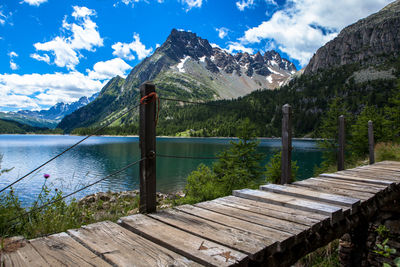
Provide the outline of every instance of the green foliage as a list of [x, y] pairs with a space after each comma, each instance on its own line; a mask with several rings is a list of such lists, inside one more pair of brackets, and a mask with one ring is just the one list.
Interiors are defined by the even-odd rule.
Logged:
[[297, 266], [303, 266], [324, 267], [337, 267], [341, 266], [339, 260], [339, 252], [338, 254], [339, 246], [339, 240], [334, 240], [334, 241], [330, 243], [326, 246], [318, 249], [299, 260], [298, 264], [294, 265]]
[[212, 169], [204, 165], [200, 165], [197, 170], [192, 172], [188, 177], [185, 189], [185, 198], [178, 201], [178, 204], [187, 203], [193, 203], [212, 199], [232, 194], [232, 190], [248, 187], [253, 188], [262, 180], [264, 170], [260, 164], [263, 154], [257, 151], [258, 142], [254, 138], [254, 129], [249, 121], [245, 120], [238, 128], [239, 138], [238, 142], [231, 142], [230, 148], [218, 155], [218, 161], [213, 164]]
[[[266, 175], [266, 182], [275, 184], [280, 183], [281, 176], [282, 172], [281, 167], [281, 160], [282, 152], [276, 152], [271, 158], [269, 162], [266, 166], [265, 177]], [[297, 161], [292, 161], [291, 164], [292, 181], [296, 180], [297, 173], [299, 168], [297, 164]]]
[[379, 142], [388, 140], [390, 135], [387, 130], [388, 123], [380, 110], [375, 107], [371, 106], [366, 106], [357, 118], [356, 122], [351, 127], [351, 151], [356, 155], [364, 155], [368, 153], [368, 122], [370, 119], [373, 123], [374, 137], [375, 142]]
[[[393, 263], [398, 267], [400, 266], [400, 257], [398, 257], [394, 259], [392, 257], [396, 252], [396, 248], [392, 248], [387, 244], [389, 241], [389, 237], [390, 233], [389, 229], [385, 226], [381, 225], [375, 230], [378, 234], [379, 238], [384, 239], [384, 241], [376, 244], [377, 249], [372, 251], [375, 253], [389, 259], [393, 259]], [[392, 265], [386, 262], [382, 264], [385, 267], [391, 267]]]
[[400, 144], [398, 143], [391, 142], [387, 142], [385, 143], [378, 143], [375, 147], [375, 152], [376, 160], [377, 162], [387, 160], [400, 161]]
[[0, 119], [0, 134], [24, 134], [28, 133], [45, 134], [61, 134], [64, 132], [60, 129], [52, 129], [37, 127], [32, 126], [18, 122], [11, 120], [4, 119]]

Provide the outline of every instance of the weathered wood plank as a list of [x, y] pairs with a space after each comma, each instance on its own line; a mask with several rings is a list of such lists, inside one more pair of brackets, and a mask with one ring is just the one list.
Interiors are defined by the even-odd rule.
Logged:
[[297, 223], [302, 224], [316, 230], [322, 227], [326, 226], [330, 224], [330, 220], [329, 216], [319, 214], [281, 206], [242, 198], [237, 197], [233, 196], [226, 196], [228, 197], [219, 198], [212, 201], [226, 206], [234, 207], [238, 209], [243, 210], [276, 218]]
[[378, 173], [372, 172], [368, 170], [345, 170], [337, 173], [340, 174], [353, 176], [362, 177], [360, 178], [374, 179], [378, 180], [383, 178], [384, 179], [395, 182], [399, 182], [399, 178], [397, 178], [391, 175], [380, 174]]
[[376, 189], [372, 188], [372, 189], [365, 188], [359, 185], [350, 183], [344, 183], [343, 180], [326, 179], [316, 178], [311, 178], [301, 181], [295, 182], [294, 185], [299, 186], [303, 186], [312, 188], [316, 190], [320, 188], [328, 189], [328, 192], [345, 196], [356, 197], [364, 201], [372, 199], [376, 193], [380, 192], [383, 189]]
[[400, 180], [400, 173], [395, 173], [385, 170], [379, 169], [381, 170], [375, 169], [354, 169], [346, 171], [355, 174], [361, 175], [365, 175], [368, 177], [370, 177], [378, 180], [383, 179], [385, 179], [396, 182], [398, 183]]
[[260, 188], [261, 190], [293, 196], [312, 200], [320, 202], [323, 202], [331, 204], [346, 206], [351, 208], [352, 213], [355, 213], [360, 204], [360, 199], [357, 199], [334, 194], [330, 194], [321, 192], [318, 192], [314, 190], [308, 190], [306, 189], [293, 187], [289, 185], [284, 186], [273, 184], [261, 185]]
[[344, 180], [355, 181], [362, 182], [368, 184], [372, 184], [385, 185], [390, 186], [394, 184], [394, 182], [393, 181], [383, 180], [379, 180], [364, 178], [359, 178], [361, 177], [342, 175], [333, 173], [329, 174], [329, 173], [324, 174], [326, 173], [322, 174], [321, 173], [320, 177], [329, 178], [327, 179], [334, 178]]
[[369, 168], [363, 167], [365, 166], [360, 166], [361, 168], [359, 169], [369, 170], [367, 169], [373, 170], [377, 170], [381, 171], [381, 170], [386, 172], [389, 173], [393, 173], [395, 175], [400, 175], [400, 167], [389, 166], [385, 165], [370, 165]]
[[[195, 205], [197, 209], [191, 209], [193, 214], [193, 210], [201, 214], [201, 211], [197, 206], [208, 212], [202, 212], [207, 214], [211, 213], [218, 214], [221, 221], [226, 218], [234, 218], [243, 224], [244, 222], [246, 225], [247, 231], [251, 231], [251, 227], [254, 227], [254, 224], [264, 226], [266, 227], [266, 230], [270, 231], [280, 239], [279, 241], [286, 239], [291, 236], [295, 236], [296, 238], [300, 238], [304, 237], [305, 233], [310, 227], [292, 222], [290, 222], [272, 217], [267, 216], [242, 210], [232, 207], [221, 204], [215, 201], [209, 201], [196, 204]], [[266, 232], [264, 228], [263, 233], [259, 233], [265, 236]], [[286, 234], [282, 236], [282, 232]], [[181, 207], [177, 207], [178, 210]], [[185, 210], [189, 210], [186, 207]]]
[[325, 177], [318, 177], [316, 178], [309, 178], [313, 180], [310, 181], [312, 181], [316, 180], [317, 181], [333, 183], [343, 185], [348, 187], [355, 191], [366, 192], [368, 192], [374, 194], [385, 191], [389, 189], [389, 187], [385, 185], [370, 184], [366, 184], [366, 183], [354, 180], [345, 180], [332, 177], [328, 179]]
[[20, 237], [13, 237], [5, 240], [1, 241], [3, 246], [2, 250], [0, 252], [0, 266], [25, 266], [27, 267], [50, 266], [46, 261], [32, 246], [28, 241]]
[[250, 232], [256, 234], [261, 241], [266, 247], [266, 253], [268, 254], [273, 253], [287, 249], [291, 247], [296, 242], [295, 235], [269, 227], [250, 222], [233, 217], [222, 214], [203, 208], [190, 205], [183, 205], [175, 208], [176, 210], [208, 220], [221, 224], [228, 227], [232, 229], [238, 229], [246, 232]]
[[278, 205], [300, 209], [302, 210], [314, 212], [330, 216], [331, 220], [333, 224], [343, 219], [343, 213], [341, 208], [334, 205], [330, 205], [316, 202], [295, 197], [291, 197], [279, 194], [272, 193], [258, 190], [243, 189], [233, 191], [233, 195], [239, 197], [256, 200]]
[[238, 251], [197, 236], [191, 234], [149, 217], [141, 214], [139, 214], [121, 218], [119, 222], [122, 226], [164, 247], [202, 264], [209, 266], [229, 266], [235, 264], [246, 266], [248, 262], [248, 256], [245, 254]]
[[194, 266], [203, 266], [178, 254], [156, 244], [116, 224], [109, 221], [105, 221], [84, 226], [78, 229], [69, 230], [68, 233], [85, 245], [96, 254], [104, 258], [113, 265], [120, 266]]
[[176, 210], [171, 209], [148, 215], [150, 217], [197, 236], [220, 244], [231, 248], [246, 254], [253, 260], [261, 261], [266, 253], [266, 248], [271, 245], [277, 248], [278, 244], [276, 240], [272, 240], [251, 232], [231, 227], [217, 223]]
[[50, 266], [112, 266], [106, 262], [73, 239], [66, 233], [60, 233], [45, 237], [39, 238], [31, 240], [30, 242], [35, 249], [46, 261]]

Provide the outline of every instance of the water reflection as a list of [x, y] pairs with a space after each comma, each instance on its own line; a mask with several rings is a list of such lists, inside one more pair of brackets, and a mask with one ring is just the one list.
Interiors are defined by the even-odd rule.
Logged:
[[[23, 181], [15, 186], [15, 190], [23, 202], [28, 204], [32, 202], [40, 191], [44, 181], [43, 174], [47, 172], [50, 176], [48, 183], [51, 187], [61, 189], [65, 194], [93, 182], [139, 159], [138, 137], [92, 137], [77, 147], [63, 155]], [[78, 141], [82, 137], [72, 136], [18, 135], [0, 135], [0, 152], [4, 155], [2, 168], [14, 168], [11, 172], [3, 174], [0, 178], [0, 187], [2, 188]], [[227, 147], [232, 139], [228, 138], [157, 138], [157, 153], [167, 155], [208, 157], [216, 155]], [[201, 163], [211, 165], [214, 160], [193, 159], [157, 158], [157, 190], [167, 192], [181, 190], [184, 186], [187, 175]], [[302, 179], [312, 176], [314, 165], [319, 165], [321, 161], [321, 151], [317, 149], [315, 141], [298, 141], [294, 140], [293, 160], [297, 160], [299, 167], [300, 165], [298, 176]], [[79, 193], [76, 197], [79, 198], [90, 193], [109, 190], [114, 191], [137, 189], [139, 185], [138, 173], [140, 169], [137, 165], [123, 172]], [[262, 164], [267, 163], [273, 152], [280, 148], [280, 140], [272, 139], [261, 139], [258, 150], [266, 155]]]

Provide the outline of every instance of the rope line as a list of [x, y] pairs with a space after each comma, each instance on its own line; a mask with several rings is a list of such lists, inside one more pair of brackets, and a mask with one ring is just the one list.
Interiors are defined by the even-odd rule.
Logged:
[[52, 158], [47, 161], [29, 172], [15, 181], [0, 190], [0, 193], [4, 191], [27, 177], [36, 171], [40, 169], [65, 153], [69, 151], [78, 145], [102, 130], [127, 114], [131, 111], [140, 106], [140, 104], [138, 104], [131, 108], [126, 111], [119, 116], [106, 123], [106, 124], [96, 130], [91, 134], [87, 136], [71, 146]]
[[[145, 96], [140, 99], [140, 104], [147, 104], [152, 102], [158, 100], [158, 104], [155, 105], [158, 107], [157, 112], [155, 112], [155, 126], [157, 126], [158, 118], [159, 120], [160, 104], [160, 99], [155, 91]], [[150, 97], [150, 102], [149, 100]], [[156, 110], [156, 107], [155, 108]]]
[[10, 222], [23, 216], [29, 215], [30, 213], [43, 209], [43, 208], [58, 202], [67, 198], [94, 185], [99, 183], [100, 182], [118, 174], [131, 167], [148, 158], [143, 158], [141, 159], [131, 163], [120, 169], [102, 178], [73, 192], [53, 201], [48, 202], [39, 207], [33, 209], [29, 211], [19, 215], [9, 220], [8, 222]]

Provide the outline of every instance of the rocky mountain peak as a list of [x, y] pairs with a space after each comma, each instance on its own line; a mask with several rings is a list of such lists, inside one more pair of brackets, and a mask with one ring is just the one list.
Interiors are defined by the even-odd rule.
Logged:
[[305, 70], [305, 74], [315, 73], [319, 70], [355, 63], [359, 63], [362, 65], [374, 64], [379, 63], [383, 56], [395, 56], [399, 54], [400, 46], [400, 0], [397, 0], [384, 8], [380, 11], [345, 28], [340, 32], [338, 36], [319, 49], [313, 56]]
[[170, 58], [177, 61], [185, 56], [189, 56], [197, 60], [198, 59], [204, 56], [208, 56], [208, 57], [212, 55], [213, 49], [207, 40], [199, 37], [194, 33], [173, 29], [167, 39], [164, 43], [160, 48], [160, 50], [165, 52]]

